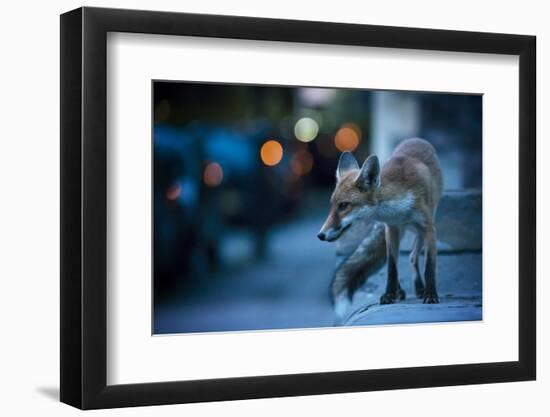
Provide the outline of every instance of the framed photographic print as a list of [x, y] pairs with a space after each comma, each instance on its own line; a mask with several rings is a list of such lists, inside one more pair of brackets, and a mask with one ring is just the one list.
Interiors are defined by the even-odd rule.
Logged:
[[535, 38], [531, 36], [128, 10], [82, 8], [61, 15], [61, 401], [85, 409], [531, 380], [536, 376]]

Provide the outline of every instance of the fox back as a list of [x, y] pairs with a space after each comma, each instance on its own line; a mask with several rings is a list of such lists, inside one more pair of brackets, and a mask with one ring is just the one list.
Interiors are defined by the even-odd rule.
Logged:
[[408, 191], [412, 192], [420, 204], [424, 204], [434, 212], [441, 197], [443, 189], [443, 183], [441, 170], [438, 158], [435, 150], [431, 144], [422, 139], [417, 138], [413, 138], [401, 142], [396, 148], [388, 161], [383, 167], [380, 176], [381, 184], [390, 187], [388, 194], [402, 195]]

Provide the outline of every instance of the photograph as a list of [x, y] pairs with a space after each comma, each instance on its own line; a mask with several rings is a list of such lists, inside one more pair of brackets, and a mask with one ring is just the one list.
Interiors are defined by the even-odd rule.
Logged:
[[550, 215], [550, 129], [550, 119], [540, 109], [550, 110], [550, 23], [543, 2], [531, 0], [501, 4], [475, 1], [446, 4], [435, 0], [376, 2], [105, 0], [48, 2], [32, 0], [7, 2], [2, 9], [2, 115], [2, 263], [2, 396], [0, 417], [35, 416], [89, 417], [293, 417], [337, 417], [364, 413], [388, 417], [549, 416], [550, 362], [544, 355], [550, 348], [550, 304], [544, 298], [549, 291]]
[[358, 89], [306, 86], [251, 85], [177, 80], [152, 80], [153, 223], [152, 335], [195, 333], [305, 329], [333, 327], [483, 321], [482, 232], [482, 94]]

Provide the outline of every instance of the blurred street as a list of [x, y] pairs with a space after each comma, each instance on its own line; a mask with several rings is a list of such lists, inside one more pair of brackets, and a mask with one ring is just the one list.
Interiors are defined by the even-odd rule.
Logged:
[[[267, 255], [264, 261], [260, 260], [245, 268], [240, 268], [238, 264], [226, 269], [223, 276], [216, 275], [204, 278], [217, 281], [217, 285], [208, 285], [200, 286], [187, 296], [185, 302], [177, 301], [172, 304], [158, 306], [155, 316], [155, 333], [204, 332], [219, 331], [272, 329], [333, 326], [334, 316], [329, 296], [329, 287], [335, 262], [334, 247], [317, 239], [316, 235], [320, 226], [324, 220], [323, 213], [319, 215], [298, 219], [281, 227], [273, 229]], [[242, 256], [246, 256], [248, 242], [246, 237], [240, 236], [225, 243], [227, 251], [240, 251], [245, 252]]]

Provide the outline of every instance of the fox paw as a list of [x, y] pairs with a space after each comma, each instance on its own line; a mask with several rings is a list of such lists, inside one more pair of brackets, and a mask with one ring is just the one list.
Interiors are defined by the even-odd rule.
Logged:
[[390, 304], [394, 303], [396, 300], [403, 300], [406, 298], [406, 294], [404, 290], [400, 288], [395, 292], [387, 292], [382, 295], [380, 299], [380, 304]]
[[437, 293], [433, 292], [429, 292], [431, 293], [424, 293], [424, 298], [423, 303], [426, 304], [435, 304], [439, 303], [439, 299]]
[[395, 299], [395, 294], [393, 293], [386, 293], [382, 295], [380, 299], [380, 304], [390, 304], [394, 303]]

